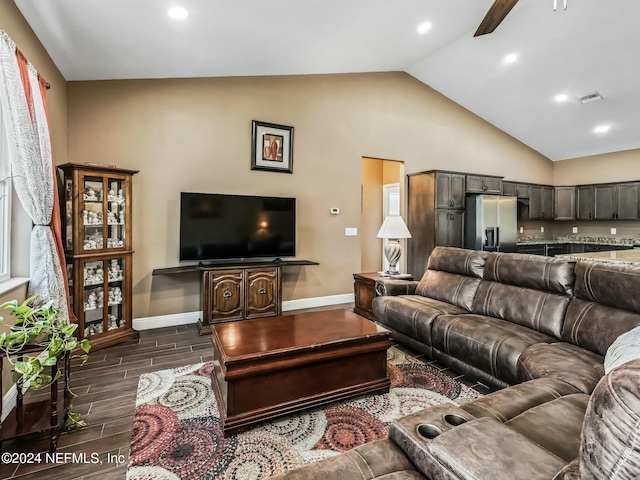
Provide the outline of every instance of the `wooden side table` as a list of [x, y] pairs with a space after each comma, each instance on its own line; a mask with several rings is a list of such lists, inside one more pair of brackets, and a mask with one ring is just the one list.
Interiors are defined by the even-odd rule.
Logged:
[[[368, 319], [373, 319], [372, 302], [373, 299], [376, 295], [375, 288], [375, 284], [377, 280], [385, 278], [393, 278], [391, 277], [385, 277], [380, 275], [376, 272], [371, 272], [367, 273], [357, 273], [353, 274], [354, 280], [354, 285], [355, 303], [353, 311], [358, 314]], [[413, 280], [413, 276], [403, 276], [402, 280]]]
[[[22, 385], [17, 384], [16, 406], [0, 424], [0, 453], [2, 449], [2, 444], [5, 440], [9, 440], [37, 433], [49, 432], [50, 442], [50, 453], [55, 452], [59, 435], [65, 426], [70, 406], [72, 395], [68, 385], [70, 370], [70, 353], [66, 352], [64, 356], [51, 368], [52, 377], [63, 361], [62, 378], [64, 382], [63, 397], [63, 402], [58, 401], [58, 381], [54, 380], [49, 388], [50, 392], [49, 398], [29, 403], [23, 403]], [[35, 346], [26, 346], [17, 354], [17, 358], [20, 362], [25, 354], [32, 354], [41, 351], [43, 347]], [[2, 388], [2, 364], [5, 354], [0, 353], [0, 392]], [[2, 404], [0, 400], [0, 417], [2, 414]]]

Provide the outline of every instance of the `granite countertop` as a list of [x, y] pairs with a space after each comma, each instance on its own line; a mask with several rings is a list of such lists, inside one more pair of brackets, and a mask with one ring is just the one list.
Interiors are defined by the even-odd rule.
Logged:
[[558, 255], [554, 258], [561, 258], [570, 260], [583, 261], [604, 262], [608, 262], [628, 264], [640, 264], [640, 249], [632, 249], [628, 250], [623, 250], [599, 252], [567, 254]]
[[585, 244], [602, 245], [623, 246], [627, 246], [630, 248], [640, 245], [640, 238], [608, 237], [582, 236], [551, 236], [547, 237], [541, 236], [520, 236], [517, 240], [517, 245], [530, 245], [553, 244]]

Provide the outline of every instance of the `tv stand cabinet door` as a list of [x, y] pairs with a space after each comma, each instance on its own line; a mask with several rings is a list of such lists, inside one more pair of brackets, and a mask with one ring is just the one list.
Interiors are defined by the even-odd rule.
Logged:
[[246, 301], [245, 318], [256, 318], [268, 316], [276, 316], [281, 314], [281, 303], [280, 298], [281, 294], [280, 267], [268, 267], [266, 268], [255, 268], [246, 270]]
[[227, 270], [225, 271], [209, 271], [205, 272], [204, 285], [205, 306], [208, 307], [203, 313], [206, 324], [211, 324], [223, 321], [243, 320], [244, 287], [243, 276], [243, 270]]

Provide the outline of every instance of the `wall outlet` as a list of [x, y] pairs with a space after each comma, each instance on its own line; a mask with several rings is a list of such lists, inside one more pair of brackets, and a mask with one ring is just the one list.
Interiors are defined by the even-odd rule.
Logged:
[[520, 227], [519, 228], [519, 233], [522, 234], [524, 233], [524, 230], [522, 226]]
[[612, 227], [610, 231], [612, 235], [618, 234], [617, 233], [617, 229], [616, 227]]
[[577, 234], [578, 232], [578, 227], [572, 227], [572, 233]]
[[345, 236], [357, 236], [357, 228], [353, 227], [349, 227], [345, 228]]
[[543, 233], [544, 233], [545, 229], [544, 231], [544, 226], [541, 226], [540, 228], [540, 232]]
[[335, 215], [341, 214], [340, 213], [340, 208], [336, 207], [332, 207], [331, 209], [330, 207], [330, 214]]

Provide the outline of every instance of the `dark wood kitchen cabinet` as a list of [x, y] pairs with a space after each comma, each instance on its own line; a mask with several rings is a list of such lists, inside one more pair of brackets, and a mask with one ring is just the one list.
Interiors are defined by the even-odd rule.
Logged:
[[600, 220], [610, 220], [614, 219], [627, 220], [636, 220], [640, 219], [639, 210], [639, 183], [634, 182], [632, 183], [626, 183], [603, 185], [594, 185], [594, 218]]
[[512, 182], [508, 182], [502, 181], [503, 194], [505, 196], [514, 196], [520, 198], [530, 198], [530, 185], [521, 183]]
[[407, 225], [413, 237], [407, 240], [407, 271], [416, 278], [421, 278], [426, 268], [428, 257], [435, 246], [453, 246], [462, 247], [464, 242], [464, 212], [465, 190], [465, 175], [448, 172], [434, 171], [427, 171], [408, 175], [407, 194], [408, 201], [407, 218]]
[[466, 192], [473, 194], [489, 194], [502, 195], [502, 177], [483, 176], [473, 175], [466, 175]]
[[465, 175], [461, 174], [444, 172], [435, 172], [435, 194], [436, 208], [444, 208], [465, 209]]
[[576, 210], [575, 206], [576, 190], [575, 186], [560, 186], [558, 187], [554, 187], [554, 220], [574, 220]]
[[537, 185], [531, 185], [530, 187], [529, 220], [550, 220], [554, 218], [553, 209], [553, 186]]
[[585, 185], [576, 187], [576, 220], [593, 220], [594, 200], [594, 189], [593, 185]]

